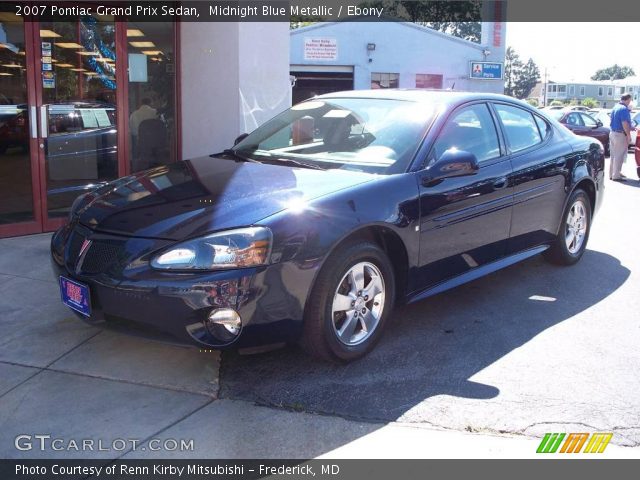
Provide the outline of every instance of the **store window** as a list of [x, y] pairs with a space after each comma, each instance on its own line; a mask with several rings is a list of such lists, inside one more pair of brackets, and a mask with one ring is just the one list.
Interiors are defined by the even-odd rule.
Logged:
[[42, 98], [46, 113], [46, 125], [47, 137], [43, 143], [46, 160], [46, 188], [48, 217], [64, 218], [75, 198], [98, 184], [118, 177], [116, 108], [117, 101], [116, 74], [116, 25], [113, 17], [103, 16], [86, 16], [73, 21], [40, 22], [40, 39]]
[[436, 74], [416, 74], [416, 88], [435, 89], [441, 89], [443, 85], [443, 76]]
[[175, 22], [146, 22], [136, 23], [128, 22], [127, 27], [129, 78], [128, 100], [129, 130], [129, 159], [131, 171], [134, 172], [176, 161], [177, 139], [176, 105], [175, 38]]
[[23, 22], [19, 17], [9, 16], [0, 20], [0, 225], [34, 220], [34, 210], [32, 192], [29, 134], [29, 121], [27, 101], [25, 39]]
[[390, 88], [398, 88], [399, 84], [399, 73], [371, 73], [371, 89]]

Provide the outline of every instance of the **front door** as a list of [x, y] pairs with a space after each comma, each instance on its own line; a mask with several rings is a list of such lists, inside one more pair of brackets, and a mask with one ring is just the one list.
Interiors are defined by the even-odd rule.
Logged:
[[37, 88], [39, 149], [41, 172], [42, 217], [45, 231], [54, 228], [64, 221], [75, 198], [98, 184], [114, 179], [124, 173], [120, 167], [118, 155], [118, 123], [116, 89], [116, 42], [118, 26], [113, 18], [86, 16], [74, 21], [47, 21], [38, 23], [36, 50], [38, 54], [36, 65], [40, 71]]
[[41, 209], [38, 192], [39, 186], [37, 155], [37, 135], [34, 122], [29, 120], [36, 118], [35, 97], [35, 82], [30, 74], [33, 68], [32, 58], [25, 53], [31, 50], [33, 42], [31, 24], [16, 16], [0, 6], [0, 236], [28, 234], [41, 231]]
[[442, 129], [429, 154], [428, 164], [435, 163], [444, 152], [453, 148], [473, 153], [478, 160], [480, 169], [473, 175], [445, 179], [435, 184], [429, 183], [426, 171], [420, 187], [421, 221], [420, 268], [422, 284], [426, 286], [434, 285], [445, 280], [496, 260], [505, 255], [510, 228], [513, 200], [513, 189], [508, 182], [512, 172], [510, 160], [504, 155], [500, 144], [496, 121], [486, 103], [476, 103], [455, 110]]

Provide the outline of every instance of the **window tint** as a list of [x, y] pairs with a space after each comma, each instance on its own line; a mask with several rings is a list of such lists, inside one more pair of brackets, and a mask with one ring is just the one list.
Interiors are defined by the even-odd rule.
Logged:
[[576, 113], [572, 113], [567, 116], [565, 124], [566, 123], [569, 125], [580, 126], [584, 126], [584, 124], [580, 115], [580, 114]]
[[479, 162], [499, 157], [500, 152], [497, 134], [493, 120], [486, 104], [477, 104], [459, 110], [448, 120], [435, 143], [429, 159], [429, 164], [438, 159], [446, 151], [452, 148], [473, 153]]
[[530, 112], [520, 108], [496, 103], [495, 107], [497, 111], [505, 130], [506, 137], [512, 152], [520, 151], [542, 142], [542, 138], [539, 131], [533, 116]]
[[590, 116], [586, 114], [581, 114], [582, 119], [585, 126], [590, 127], [596, 127], [597, 125], [597, 121], [593, 118]]
[[537, 116], [534, 116], [536, 122], [538, 126], [542, 139], [545, 139], [550, 132], [550, 127], [548, 123], [541, 118]]

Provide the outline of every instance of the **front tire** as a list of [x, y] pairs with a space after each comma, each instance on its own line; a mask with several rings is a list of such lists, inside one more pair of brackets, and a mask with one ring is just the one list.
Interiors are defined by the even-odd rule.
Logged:
[[578, 189], [572, 193], [562, 218], [562, 223], [555, 241], [551, 247], [545, 253], [545, 257], [551, 262], [560, 265], [572, 265], [578, 262], [582, 256], [586, 248], [590, 231], [591, 221], [591, 202], [585, 191]]
[[305, 313], [302, 341], [303, 348], [314, 357], [336, 362], [348, 362], [366, 355], [375, 345], [380, 338], [389, 317], [395, 301], [395, 282], [392, 265], [384, 251], [378, 245], [368, 242], [357, 242], [331, 255], [325, 263], [310, 294]]

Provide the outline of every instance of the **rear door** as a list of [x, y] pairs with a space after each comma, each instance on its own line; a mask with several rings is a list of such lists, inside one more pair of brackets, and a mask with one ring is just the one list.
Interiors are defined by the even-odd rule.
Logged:
[[542, 117], [524, 108], [511, 104], [495, 102], [493, 105], [505, 138], [513, 170], [510, 182], [514, 189], [514, 202], [508, 251], [510, 254], [552, 241], [555, 237], [558, 223], [563, 207], [566, 194], [564, 188], [572, 151], [567, 142], [555, 135], [552, 125]]
[[463, 105], [453, 112], [443, 126], [428, 155], [426, 165], [436, 163], [441, 155], [451, 147], [476, 154], [480, 167], [474, 175], [445, 179], [436, 184], [429, 183], [427, 171], [418, 172], [420, 183], [421, 218], [420, 225], [421, 234], [420, 261], [421, 280], [425, 288], [493, 261], [505, 255], [510, 226], [513, 197], [513, 189], [507, 181], [512, 172], [509, 159], [505, 156], [497, 125], [497, 121], [486, 102]]

